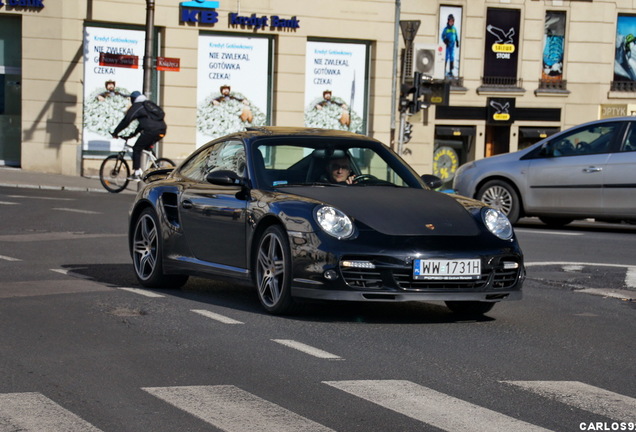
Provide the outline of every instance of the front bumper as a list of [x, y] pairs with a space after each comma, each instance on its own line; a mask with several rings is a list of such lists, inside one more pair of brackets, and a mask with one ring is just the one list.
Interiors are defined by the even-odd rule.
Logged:
[[[460, 242], [452, 248], [443, 238], [425, 245], [415, 241], [405, 247], [393, 247], [385, 242], [382, 247], [363, 247], [358, 243], [341, 243], [338, 248], [325, 247], [320, 253], [314, 249], [312, 254], [293, 253], [294, 267], [292, 286], [292, 295], [298, 297], [329, 300], [402, 302], [407, 301], [479, 301], [496, 302], [504, 300], [518, 300], [522, 298], [521, 290], [525, 276], [523, 257], [516, 242], [509, 243], [505, 248], [472, 248]], [[481, 262], [481, 275], [474, 279], [421, 280], [413, 278], [413, 263], [415, 258], [479, 258]], [[369, 265], [359, 267], [343, 266], [342, 261], [364, 262]], [[348, 249], [345, 244], [353, 246]]]

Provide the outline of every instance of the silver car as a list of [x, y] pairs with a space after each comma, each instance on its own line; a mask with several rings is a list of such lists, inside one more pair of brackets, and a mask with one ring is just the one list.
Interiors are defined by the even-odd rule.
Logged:
[[622, 117], [595, 121], [576, 126], [549, 137], [525, 149], [513, 153], [503, 154], [467, 163], [457, 170], [452, 187], [458, 194], [477, 199], [505, 213], [513, 225], [522, 216], [538, 216], [545, 224], [561, 226], [577, 219], [591, 218], [607, 221], [636, 221], [636, 117]]

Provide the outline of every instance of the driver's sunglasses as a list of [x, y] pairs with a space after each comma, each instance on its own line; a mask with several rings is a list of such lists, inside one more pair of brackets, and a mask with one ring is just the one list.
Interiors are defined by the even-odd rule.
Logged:
[[349, 165], [332, 164], [331, 166], [331, 170], [334, 171], [340, 169], [346, 170], [350, 170], [350, 169]]

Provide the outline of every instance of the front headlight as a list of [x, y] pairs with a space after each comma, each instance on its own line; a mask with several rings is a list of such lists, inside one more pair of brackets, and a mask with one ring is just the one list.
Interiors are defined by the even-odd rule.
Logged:
[[507, 217], [501, 211], [490, 208], [482, 208], [482, 217], [485, 225], [493, 234], [502, 239], [507, 240], [513, 237], [513, 229]]
[[330, 206], [318, 206], [314, 212], [315, 218], [320, 227], [328, 234], [339, 239], [344, 239], [350, 237], [353, 233], [353, 224], [350, 218], [340, 210]]

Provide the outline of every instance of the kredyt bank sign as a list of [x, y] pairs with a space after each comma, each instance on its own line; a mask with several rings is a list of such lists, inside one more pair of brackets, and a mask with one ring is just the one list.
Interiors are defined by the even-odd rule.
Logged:
[[[300, 28], [300, 22], [295, 16], [289, 19], [283, 18], [277, 15], [267, 16], [257, 16], [255, 13], [248, 16], [239, 15], [238, 13], [228, 13], [228, 26], [241, 26], [256, 30], [268, 28], [273, 29], [295, 29]], [[192, 0], [180, 3], [180, 23], [189, 23], [214, 24], [218, 22], [218, 14], [215, 9], [219, 7], [220, 1], [200, 0]]]

